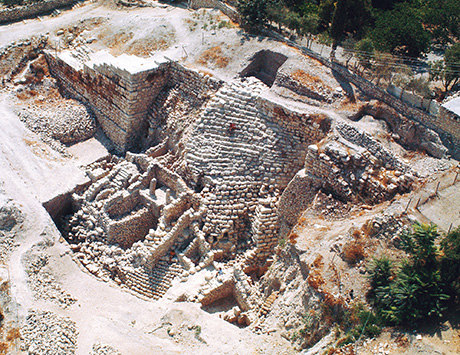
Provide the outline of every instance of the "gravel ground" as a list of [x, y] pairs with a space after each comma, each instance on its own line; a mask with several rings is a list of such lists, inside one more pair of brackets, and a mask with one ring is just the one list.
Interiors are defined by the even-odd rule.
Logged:
[[121, 355], [121, 353], [119, 351], [108, 345], [103, 344], [99, 343], [95, 343], [97, 344], [94, 344], [91, 352], [90, 355]]
[[48, 311], [34, 310], [30, 310], [21, 331], [21, 337], [23, 341], [20, 349], [32, 355], [56, 355], [60, 354], [65, 355], [75, 354], [78, 333], [76, 329], [75, 324], [70, 318], [58, 316], [52, 312]]
[[76, 302], [76, 299], [64, 291], [56, 280], [54, 276], [47, 271], [47, 267], [49, 260], [49, 255], [42, 252], [37, 252], [32, 248], [25, 256], [23, 261], [28, 278], [29, 285], [33, 292], [36, 299], [44, 299], [49, 300], [57, 304], [63, 308], [67, 308]]

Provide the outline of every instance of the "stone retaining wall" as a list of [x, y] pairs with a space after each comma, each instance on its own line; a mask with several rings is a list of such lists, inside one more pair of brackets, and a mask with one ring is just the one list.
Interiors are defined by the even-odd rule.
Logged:
[[234, 22], [240, 23], [241, 19], [238, 12], [232, 7], [220, 1], [216, 0], [189, 0], [189, 7], [193, 9], [206, 8], [214, 8], [218, 9], [227, 16]]
[[351, 72], [346, 68], [340, 64], [328, 60], [317, 53], [283, 37], [272, 31], [266, 31], [267, 35], [275, 38], [282, 42], [299, 49], [304, 54], [316, 59], [324, 65], [330, 68], [358, 87], [360, 90], [370, 97], [381, 101], [393, 108], [405, 116], [433, 130], [439, 134], [444, 143], [449, 149], [452, 156], [457, 159], [460, 158], [460, 121], [452, 119], [452, 115], [445, 114], [445, 110], [439, 110], [439, 114], [436, 116], [431, 115], [418, 108], [410, 106], [369, 81]]
[[48, 12], [52, 10], [70, 5], [76, 2], [78, 0], [43, 0], [30, 4], [21, 6], [17, 6], [12, 8], [7, 8], [0, 10], [0, 23], [4, 23], [11, 22], [31, 17]]
[[165, 62], [155, 65], [151, 64], [149, 69], [134, 73], [118, 68], [111, 64], [77, 65], [73, 66], [51, 51], [46, 51], [46, 56], [51, 72], [71, 94], [87, 103], [94, 112], [98, 121], [105, 133], [114, 144], [118, 152], [122, 152], [139, 149], [145, 140], [148, 132], [148, 110], [162, 89], [167, 85], [178, 84], [185, 85], [190, 95], [199, 96], [219, 85], [217, 81], [209, 77], [185, 68], [174, 62]]
[[440, 105], [435, 101], [430, 99], [426, 99], [420, 96], [406, 91], [391, 84], [387, 87], [387, 92], [405, 102], [411, 105], [426, 111], [432, 115], [436, 117], [439, 113], [439, 109]]
[[149, 209], [145, 207], [118, 221], [112, 221], [109, 226], [107, 235], [109, 243], [117, 243], [123, 248], [129, 248], [136, 242], [143, 239], [148, 232], [154, 225], [154, 220]]

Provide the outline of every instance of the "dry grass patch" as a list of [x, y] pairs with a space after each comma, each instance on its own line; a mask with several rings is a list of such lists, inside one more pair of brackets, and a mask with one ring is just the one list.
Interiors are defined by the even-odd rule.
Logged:
[[292, 78], [299, 82], [300, 83], [306, 85], [311, 83], [323, 85], [323, 81], [318, 77], [317, 76], [313, 76], [307, 73], [300, 69], [298, 69], [291, 74]]
[[353, 265], [365, 258], [365, 251], [361, 241], [359, 240], [356, 240], [348, 242], [343, 246], [343, 259], [349, 264]]
[[200, 56], [197, 61], [197, 63], [204, 65], [210, 65], [214, 66], [218, 68], [224, 68], [229, 64], [230, 58], [224, 56], [222, 52], [222, 50], [220, 46], [216, 46], [204, 51]]
[[10, 330], [9, 328], [6, 339], [9, 342], [11, 342], [15, 340], [20, 338], [21, 337], [20, 332], [18, 328], [11, 328]]
[[140, 40], [133, 41], [131, 45], [130, 44], [126, 50], [126, 54], [134, 55], [142, 57], [149, 57], [152, 51], [159, 51], [166, 50], [170, 45], [163, 39], [138, 39]]

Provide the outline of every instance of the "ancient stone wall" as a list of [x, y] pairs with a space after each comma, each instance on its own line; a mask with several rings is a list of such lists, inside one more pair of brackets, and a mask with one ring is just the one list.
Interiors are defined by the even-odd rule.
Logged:
[[205, 217], [203, 231], [214, 248], [227, 251], [237, 248], [240, 243], [248, 241], [251, 235], [261, 257], [266, 256], [277, 242], [276, 198], [303, 165], [307, 146], [324, 138], [330, 130], [331, 122], [327, 116], [315, 113], [303, 113], [281, 103], [277, 103], [259, 94], [266, 86], [257, 79], [250, 77], [242, 80], [236, 80], [223, 86], [209, 102], [200, 118], [193, 133], [194, 139], [187, 142], [185, 159], [192, 175], [196, 181], [201, 177], [205, 186], [203, 190], [205, 198], [203, 202], [208, 211]]
[[348, 201], [353, 200], [357, 194], [364, 200], [370, 203], [378, 203], [390, 199], [397, 193], [407, 192], [414, 178], [410, 173], [404, 173], [404, 165], [382, 167], [383, 165], [381, 158], [371, 154], [368, 150], [364, 149], [355, 150], [339, 142], [333, 141], [321, 147], [314, 145], [309, 146], [308, 153], [305, 162], [305, 170], [319, 180], [323, 189], [331, 193], [337, 198], [344, 201]]
[[280, 228], [279, 234], [281, 238], [285, 237], [293, 227], [297, 224], [298, 220], [301, 215], [312, 201], [322, 184], [320, 179], [308, 173], [305, 169], [301, 169], [290, 182], [279, 199], [278, 208], [278, 212]]
[[124, 152], [129, 149], [139, 149], [148, 134], [148, 125], [147, 120], [148, 110], [160, 92], [166, 85], [171, 86], [178, 85], [190, 95], [205, 99], [205, 93], [219, 87], [219, 81], [183, 67], [176, 63], [166, 62], [155, 65], [150, 64], [150, 68], [139, 72], [131, 73], [126, 70], [120, 69], [111, 64], [71, 65], [58, 54], [48, 51], [46, 56], [52, 74], [59, 79], [64, 88], [90, 105], [104, 131], [114, 144], [119, 152]]
[[189, 7], [193, 9], [206, 8], [212, 8], [219, 9], [223, 13], [229, 17], [233, 21], [238, 23], [242, 22], [238, 12], [233, 8], [221, 1], [217, 0], [189, 0]]
[[73, 4], [78, 0], [42, 0], [44, 1], [39, 1], [29, 4], [21, 6], [17, 6], [12, 8], [7, 8], [0, 10], [0, 23], [11, 22], [31, 17], [45, 13], [55, 9], [67, 6]]
[[168, 73], [164, 67], [156, 67], [134, 75], [108, 64], [95, 65], [91, 67], [84, 65], [81, 69], [71, 66], [59, 57], [47, 51], [46, 55], [52, 74], [60, 80], [66, 90], [88, 103], [94, 112], [100, 125], [109, 138], [115, 145], [118, 151], [123, 152], [137, 146], [147, 126], [146, 117], [148, 107], [168, 79]]
[[177, 196], [182, 196], [189, 192], [190, 190], [185, 183], [180, 177], [179, 175], [160, 164], [157, 162], [153, 165], [154, 173], [155, 171], [155, 176], [159, 182], [165, 185], [174, 191]]
[[328, 64], [331, 68], [359, 87], [363, 92], [372, 98], [375, 98], [383, 102], [392, 107], [405, 116], [439, 133], [444, 143], [449, 149], [453, 157], [460, 158], [460, 152], [459, 148], [460, 140], [460, 122], [453, 120], [447, 115], [444, 114], [443, 110], [439, 110], [439, 114], [436, 116], [431, 115], [419, 109], [406, 104], [370, 82], [354, 74], [349, 72], [346, 68], [339, 64], [333, 62]]
[[330, 61], [320, 55], [281, 36], [273, 31], [269, 31], [268, 35], [276, 38], [281, 41], [297, 48], [307, 55], [316, 59], [336, 72], [355, 85], [367, 95], [372, 98], [379, 100], [392, 107], [405, 116], [417, 122], [422, 124], [438, 133], [442, 139], [444, 144], [448, 147], [453, 157], [460, 158], [460, 120], [452, 119], [450, 115], [446, 115], [444, 110], [440, 110], [437, 116], [430, 115], [422, 110], [405, 103], [369, 81], [351, 72], [343, 66], [335, 62]]
[[154, 218], [148, 208], [144, 207], [120, 220], [111, 222], [108, 229], [108, 241], [111, 243], [117, 243], [123, 248], [129, 248], [136, 242], [143, 239], [148, 232], [154, 225]]
[[308, 147], [305, 162], [305, 169], [301, 170], [290, 182], [279, 199], [278, 210], [280, 230], [280, 236], [285, 237], [296, 223], [298, 219], [311, 202], [320, 189], [343, 201], [353, 201], [359, 196], [359, 200], [371, 204], [391, 199], [396, 193], [403, 193], [409, 190], [414, 178], [411, 173], [411, 169], [399, 158], [386, 149], [381, 144], [366, 133], [344, 122], [337, 122], [335, 126], [336, 135], [317, 144], [313, 144]]
[[403, 89], [399, 88], [392, 84], [390, 84], [386, 90], [387, 92], [405, 102], [411, 105], [426, 111], [432, 115], [436, 116], [439, 114], [439, 110], [440, 104], [432, 99], [425, 99], [425, 98], [407, 91]]

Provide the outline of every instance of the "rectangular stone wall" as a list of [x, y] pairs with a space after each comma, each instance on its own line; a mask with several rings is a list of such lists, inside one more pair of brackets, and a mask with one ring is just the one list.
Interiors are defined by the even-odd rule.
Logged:
[[146, 118], [148, 108], [169, 79], [169, 73], [167, 64], [132, 75], [128, 72], [107, 64], [94, 66], [94, 68], [84, 66], [82, 70], [78, 70], [66, 63], [61, 59], [47, 51], [46, 56], [52, 74], [59, 79], [65, 88], [74, 95], [86, 102], [95, 113], [99, 123], [108, 137], [114, 144], [119, 152], [123, 152], [129, 149], [135, 148], [147, 126]]
[[233, 21], [239, 23], [242, 21], [237, 11], [232, 7], [228, 5], [221, 1], [215, 0], [189, 0], [189, 7], [193, 9], [206, 8], [213, 8], [218, 9], [227, 16]]
[[30, 4], [22, 6], [18, 6], [10, 8], [7, 8], [0, 10], [0, 23], [12, 22], [26, 18], [32, 17], [40, 14], [48, 12], [54, 9], [67, 6], [72, 4], [76, 2], [76, 0], [43, 0]]
[[190, 95], [192, 95], [199, 99], [205, 94], [211, 90], [216, 91], [222, 86], [223, 82], [219, 80], [215, 79], [208, 75], [205, 75], [196, 71], [191, 70], [187, 69], [175, 62], [171, 62], [170, 65], [171, 82], [175, 85], [180, 85], [180, 89]]
[[426, 99], [420, 96], [406, 91], [391, 84], [390, 84], [386, 90], [387, 92], [405, 102], [411, 105], [426, 111], [430, 114], [436, 116], [439, 114], [439, 109], [440, 105], [435, 101], [430, 99]]
[[112, 221], [108, 228], [108, 241], [114, 243], [118, 243], [121, 247], [126, 248], [131, 247], [133, 243], [144, 239], [150, 228], [154, 226], [154, 219], [148, 208], [144, 207], [119, 221]]
[[182, 91], [188, 95], [192, 95], [199, 99], [205, 99], [207, 93], [211, 90], [217, 90], [223, 83], [211, 77], [192, 70], [187, 69], [174, 62], [164, 62], [150, 69], [135, 73], [120, 69], [111, 64], [101, 64], [90, 66], [84, 65], [80, 68], [76, 68], [67, 63], [53, 52], [47, 50], [45, 54], [52, 74], [59, 79], [66, 90], [89, 105], [94, 112], [99, 123], [107, 136], [114, 144], [118, 153], [138, 148], [147, 132], [148, 127], [147, 118], [149, 109], [162, 89], [167, 85], [172, 86], [179, 85]]

